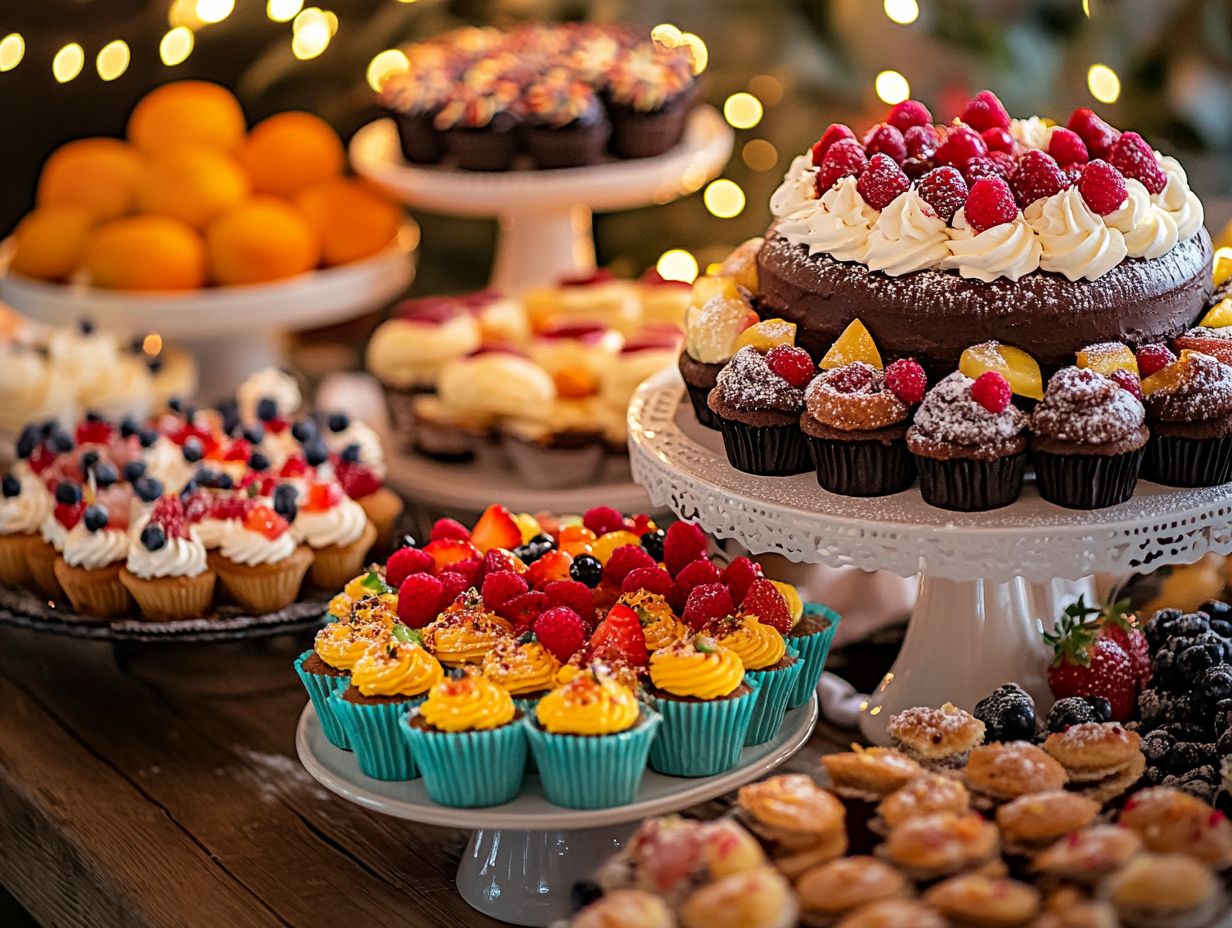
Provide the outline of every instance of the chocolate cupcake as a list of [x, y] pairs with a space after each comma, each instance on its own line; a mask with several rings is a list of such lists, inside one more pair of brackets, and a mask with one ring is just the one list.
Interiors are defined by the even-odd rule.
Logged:
[[[738, 470], [762, 476], [789, 476], [807, 471], [809, 464], [808, 452], [797, 422], [803, 407], [807, 376], [802, 382], [794, 377], [790, 380], [774, 370], [771, 361], [778, 356], [773, 353], [763, 355], [750, 345], [738, 350], [718, 375], [716, 385], [709, 395], [708, 406], [718, 419], [729, 463]], [[811, 375], [813, 364], [804, 350], [783, 346], [774, 351], [798, 352], [806, 361]]]
[[382, 103], [394, 120], [404, 158], [412, 164], [436, 164], [444, 156], [445, 148], [442, 133], [435, 128], [434, 121], [450, 93], [452, 84], [443, 68], [423, 67], [393, 73], [382, 83], [380, 93]]
[[1147, 378], [1142, 384], [1151, 432], [1142, 469], [1143, 478], [1171, 486], [1190, 487], [1216, 486], [1232, 481], [1232, 368], [1208, 355], [1184, 349], [1178, 360]]
[[1143, 405], [1133, 394], [1112, 379], [1090, 369], [1064, 367], [1051, 378], [1044, 396], [1031, 415], [1032, 453], [1038, 489], [1044, 499], [1067, 508], [1097, 509], [1123, 502], [1132, 496], [1148, 437]]
[[903, 369], [912, 364], [912, 390], [918, 389], [918, 396], [906, 390], [896, 378], [890, 378], [903, 394], [902, 399], [887, 383], [887, 374], [868, 363], [857, 361], [822, 373], [808, 387], [800, 420], [821, 488], [846, 496], [879, 496], [903, 491], [915, 481], [916, 468], [906, 442], [909, 401], [922, 397], [925, 384], [923, 369], [911, 361], [894, 362]]
[[[698, 422], [708, 428], [718, 430], [720, 426], [719, 419], [708, 407], [709, 396], [716, 384], [719, 373], [735, 352], [740, 334], [759, 321], [759, 317], [748, 301], [738, 296], [718, 295], [688, 309], [686, 313], [686, 335], [684, 349], [680, 356], [678, 365]], [[694, 287], [695, 298], [701, 282]]]
[[592, 88], [563, 69], [554, 69], [527, 88], [524, 98], [526, 124], [524, 135], [530, 156], [536, 167], [541, 169], [564, 168], [596, 164], [602, 160], [611, 129], [601, 104]]
[[1001, 375], [988, 371], [975, 381], [960, 372], [953, 372], [927, 393], [907, 434], [908, 447], [915, 458], [920, 477], [920, 491], [925, 501], [937, 507], [957, 511], [983, 511], [1003, 507], [1017, 499], [1021, 490], [1027, 457], [1026, 416], [1012, 405], [1010, 385]]
[[624, 51], [614, 63], [608, 85], [609, 111], [612, 122], [611, 150], [620, 158], [652, 157], [668, 151], [680, 141], [694, 97], [695, 84], [685, 48], [669, 49], [650, 41]]
[[443, 133], [447, 150], [454, 157], [459, 168], [478, 171], [505, 171], [511, 168], [519, 150], [520, 136], [521, 91], [517, 81], [505, 77], [491, 78], [468, 75], [464, 81], [456, 86], [434, 119], [434, 128]]

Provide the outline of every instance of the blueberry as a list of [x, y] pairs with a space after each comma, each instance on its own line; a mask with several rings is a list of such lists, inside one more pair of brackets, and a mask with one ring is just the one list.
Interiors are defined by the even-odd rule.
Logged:
[[123, 472], [124, 480], [131, 484], [135, 482], [146, 473], [146, 464], [139, 460], [131, 460], [124, 465]]
[[156, 357], [148, 360], [146, 363], [147, 368], [151, 374], [156, 375], [161, 372], [164, 366], [164, 363], [161, 357]]
[[41, 441], [40, 429], [34, 425], [27, 425], [22, 431], [18, 439], [16, 446], [16, 453], [19, 458], [24, 460], [30, 456]]
[[269, 469], [271, 465], [269, 458], [263, 453], [255, 450], [251, 455], [248, 463], [250, 469], [256, 472], [263, 472]]
[[204, 450], [201, 440], [195, 436], [189, 436], [184, 442], [182, 449], [182, 453], [185, 460], [190, 463], [195, 463], [200, 461], [204, 455]]
[[78, 327], [81, 334], [87, 336], [92, 335], [95, 330], [95, 325], [93, 321], [87, 317], [83, 317], [78, 320]]
[[355, 463], [359, 462], [361, 455], [361, 450], [358, 443], [350, 443], [343, 448], [340, 455], [341, 459], [349, 463]]
[[267, 422], [276, 418], [278, 412], [276, 403], [274, 399], [269, 397], [264, 397], [259, 400], [256, 409], [257, 416], [263, 422]]
[[265, 430], [263, 425], [259, 423], [253, 423], [244, 427], [241, 434], [243, 438], [253, 445], [259, 444], [265, 438]]
[[74, 505], [81, 501], [82, 495], [80, 485], [69, 481], [62, 481], [57, 485], [54, 496], [57, 503], [68, 505]]
[[309, 442], [318, 435], [318, 430], [315, 422], [307, 417], [294, 422], [291, 428], [292, 435], [296, 440], [302, 444]]
[[105, 417], [99, 412], [95, 410], [88, 410], [85, 414], [85, 421], [92, 423], [97, 423], [105, 421]]
[[660, 529], [643, 534], [640, 538], [641, 545], [646, 552], [651, 555], [656, 562], [662, 562], [664, 555], [664, 551], [665, 531]]
[[570, 567], [570, 575], [573, 580], [580, 582], [593, 589], [598, 586], [602, 578], [603, 566], [601, 562], [593, 556], [588, 554], [582, 554], [575, 558]]
[[1054, 703], [1047, 717], [1046, 726], [1049, 732], [1061, 732], [1073, 725], [1098, 721], [1094, 707], [1081, 697], [1066, 697]]
[[208, 467], [202, 467], [197, 471], [196, 476], [197, 482], [202, 486], [208, 488], [217, 488], [217, 481], [220, 476], [220, 472]]
[[12, 498], [18, 496], [21, 490], [20, 480], [12, 474], [6, 474], [0, 482], [0, 490], [5, 498]]
[[1150, 732], [1143, 737], [1140, 743], [1140, 748], [1148, 763], [1157, 765], [1164, 761], [1176, 743], [1174, 738], [1168, 733], [1160, 730]]
[[106, 527], [109, 517], [108, 512], [103, 506], [93, 505], [86, 508], [83, 514], [83, 521], [87, 530], [91, 532], [96, 532]]
[[222, 490], [231, 490], [234, 486], [234, 481], [231, 475], [225, 472], [220, 472], [217, 476], [215, 483], [215, 488]]
[[150, 551], [155, 551], [164, 547], [167, 540], [164, 530], [158, 525], [151, 524], [146, 526], [142, 531], [140, 535], [140, 541], [145, 548]]
[[111, 486], [118, 481], [119, 476], [114, 466], [108, 462], [102, 461], [95, 466], [93, 473], [97, 487], [103, 488]]
[[240, 425], [240, 420], [237, 402], [233, 398], [219, 403], [214, 407], [221, 417], [221, 421], [223, 431], [228, 434], [233, 434]]
[[137, 434], [140, 428], [139, 424], [132, 416], [126, 416], [119, 422], [119, 430], [121, 437], [127, 439]]
[[350, 421], [348, 416], [342, 412], [332, 412], [327, 418], [327, 426], [331, 432], [337, 433], [344, 431], [349, 427]]
[[318, 437], [303, 446], [306, 463], [311, 467], [317, 467], [325, 463], [329, 458], [329, 452], [327, 446]]
[[81, 466], [83, 471], [87, 471], [94, 467], [100, 459], [99, 451], [92, 449], [82, 452], [81, 459]]
[[542, 548], [544, 552], [554, 549], [556, 545], [555, 540], [550, 536], [544, 533], [538, 533], [530, 538], [527, 544], [536, 546]]
[[274, 490], [273, 497], [276, 502], [279, 499], [286, 499], [294, 501], [298, 498], [298, 491], [294, 484], [287, 483], [277, 484]]
[[181, 413], [184, 407], [184, 399], [178, 396], [173, 396], [168, 400], [167, 405], [170, 410], [175, 413]]
[[163, 485], [159, 479], [151, 476], [143, 476], [134, 482], [134, 490], [138, 497], [145, 503], [152, 503], [163, 495]]
[[1036, 717], [1034, 701], [1030, 695], [1016, 684], [1008, 683], [999, 687], [990, 695], [977, 702], [973, 713], [975, 717], [984, 723], [986, 728], [985, 742], [1001, 741], [1032, 740], [1036, 733]]
[[189, 404], [184, 406], [182, 415], [187, 423], [192, 424], [196, 418], [199, 410], [196, 405]]
[[297, 514], [297, 505], [293, 495], [288, 497], [281, 497], [275, 496], [273, 503], [273, 508], [275, 512], [288, 522], [293, 522]]
[[419, 546], [413, 535], [409, 534], [404, 534], [399, 541], [397, 547], [400, 548], [412, 548]]
[[1090, 705], [1095, 716], [1095, 720], [1099, 722], [1107, 722], [1112, 721], [1112, 709], [1110, 701], [1106, 697], [1098, 696], [1084, 696], [1085, 701]]
[[154, 429], [150, 427], [144, 427], [138, 433], [139, 444], [144, 448], [150, 448], [157, 442], [158, 436], [158, 432]]
[[57, 427], [50, 434], [48, 440], [53, 451], [60, 454], [67, 453], [72, 450], [74, 446], [74, 442], [71, 436], [65, 431]]

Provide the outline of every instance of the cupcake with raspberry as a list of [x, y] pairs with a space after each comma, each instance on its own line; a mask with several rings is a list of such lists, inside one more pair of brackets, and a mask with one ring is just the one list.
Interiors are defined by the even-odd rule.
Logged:
[[637, 615], [640, 622], [648, 651], [654, 651], [670, 646], [689, 636], [689, 628], [676, 615], [664, 596], [643, 589], [622, 594], [616, 603], [630, 607]]
[[205, 547], [189, 528], [179, 496], [164, 496], [152, 507], [148, 521], [137, 537], [131, 540], [125, 564], [120, 573], [121, 581], [136, 602], [145, 618], [152, 621], [165, 621], [200, 617], [209, 610], [215, 586], [215, 574], [208, 567]]
[[77, 612], [91, 617], [105, 618], [128, 614], [133, 602], [119, 576], [129, 550], [128, 516], [130, 509], [126, 496], [116, 496], [110, 509], [97, 503], [85, 507], [80, 520], [66, 534], [63, 549], [54, 566], [57, 580]]
[[763, 354], [750, 344], [738, 350], [719, 374], [708, 400], [710, 410], [718, 420], [729, 463], [738, 470], [764, 476], [786, 476], [801, 473], [808, 469], [808, 452], [798, 423], [804, 404], [804, 392], [815, 372], [813, 363], [806, 351], [789, 345], [779, 345]]
[[1180, 358], [1145, 378], [1142, 385], [1151, 435], [1142, 468], [1143, 478], [1170, 486], [1191, 487], [1216, 486], [1232, 481], [1232, 368], [1208, 355], [1183, 349]]
[[433, 686], [425, 701], [404, 718], [401, 724], [431, 800], [450, 807], [479, 807], [497, 805], [511, 801], [520, 791], [527, 763], [527, 740], [521, 714], [509, 692], [486, 676], [473, 671], [459, 678], [445, 679]]
[[692, 777], [713, 776], [735, 767], [747, 738], [757, 700], [755, 682], [746, 680], [744, 666], [738, 655], [706, 635], [697, 636], [656, 651], [650, 657], [651, 696], [663, 720], [661, 731], [651, 748], [650, 766], [658, 772], [673, 776]]
[[1043, 398], [1031, 414], [1032, 455], [1040, 497], [1067, 508], [1097, 509], [1123, 502], [1132, 496], [1148, 438], [1143, 405], [1134, 392], [1140, 391], [1136, 375], [1127, 370], [1116, 371], [1116, 380], [1088, 368], [1065, 367], [1051, 377]]
[[399, 725], [409, 709], [423, 702], [429, 690], [444, 678], [440, 664], [417, 642], [390, 636], [378, 642], [363, 653], [352, 666], [349, 686], [330, 697], [333, 710], [347, 737], [361, 772], [370, 777], [381, 780], [409, 780], [419, 775], [410, 747]]
[[611, 149], [620, 158], [652, 157], [668, 151], [681, 140], [696, 86], [684, 48], [667, 48], [655, 42], [647, 42], [620, 52], [613, 64], [608, 83], [609, 110], [612, 123]]
[[789, 650], [783, 635], [775, 628], [758, 620], [755, 615], [741, 614], [723, 618], [706, 626], [705, 633], [716, 640], [719, 646], [733, 651], [741, 660], [748, 680], [756, 682], [756, 699], [745, 745], [756, 745], [766, 743], [777, 734], [804, 663], [793, 650]]
[[336, 621], [328, 624], [316, 633], [313, 648], [299, 655], [294, 663], [295, 669], [309, 696], [327, 739], [336, 747], [350, 750], [350, 741], [335, 712], [332, 696], [340, 693], [349, 686], [351, 669], [359, 658], [375, 644], [385, 642], [391, 631], [383, 624], [360, 622]]
[[376, 530], [361, 507], [348, 496], [336, 480], [318, 479], [309, 485], [302, 502], [298, 501], [293, 523], [295, 537], [312, 549], [311, 576], [314, 584], [323, 589], [329, 590], [339, 588], [359, 571], [376, 538]]
[[196, 488], [186, 499], [186, 515], [198, 538], [208, 551], [217, 549], [228, 532], [243, 520], [252, 505], [247, 493], [238, 490], [229, 474], [209, 468], [203, 468], [198, 472], [194, 484]]
[[499, 639], [483, 658], [481, 666], [483, 675], [509, 693], [521, 711], [530, 711], [553, 686], [561, 666], [560, 661], [531, 635], [518, 638], [504, 636]]
[[53, 504], [50, 512], [43, 519], [39, 527], [42, 543], [37, 545], [31, 544], [26, 549], [27, 565], [34, 587], [41, 595], [53, 600], [65, 598], [65, 592], [56, 574], [55, 565], [63, 552], [68, 533], [80, 522], [85, 508], [82, 486], [73, 480], [64, 479], [54, 483]]
[[27, 553], [32, 547], [41, 548], [44, 543], [40, 534], [41, 523], [49, 516], [52, 506], [52, 497], [38, 477], [22, 461], [0, 481], [0, 584], [13, 587], [28, 587], [32, 582]]
[[805, 408], [800, 420], [817, 473], [818, 484], [825, 490], [847, 496], [880, 496], [902, 491], [914, 483], [916, 471], [906, 440], [910, 410], [924, 398], [927, 382], [923, 368], [912, 359], [895, 361], [884, 371], [858, 360], [824, 372], [810, 383], [805, 395]]
[[719, 418], [708, 407], [709, 396], [716, 384], [719, 373], [736, 352], [740, 335], [760, 320], [758, 314], [740, 293], [736, 284], [716, 278], [703, 278], [694, 284], [694, 296], [705, 295], [717, 283], [729, 292], [710, 295], [703, 303], [691, 305], [686, 312], [685, 343], [678, 361], [678, 368], [684, 381], [697, 421], [707, 428], [719, 430]]
[[[259, 503], [249, 508], [243, 519], [229, 527], [216, 553], [210, 555], [209, 561], [223, 589], [234, 602], [255, 614], [277, 612], [295, 601], [304, 577], [313, 559], [312, 549], [308, 545], [297, 543], [289, 519], [263, 503]], [[284, 514], [293, 520], [296, 513], [292, 510]]]
[[522, 720], [540, 776], [545, 797], [552, 804], [568, 808], [591, 809], [628, 804], [636, 798], [647, 763], [647, 757], [660, 727], [660, 716], [641, 705], [633, 691], [597, 666], [582, 670], [541, 698], [533, 714]]
[[1017, 499], [1021, 491], [1027, 456], [1027, 417], [1011, 404], [1012, 394], [1008, 381], [1000, 374], [989, 370], [974, 380], [957, 371], [942, 380], [927, 393], [907, 434], [908, 447], [914, 457], [920, 478], [920, 490], [925, 501], [934, 506], [957, 511], [983, 511], [1003, 507]]
[[546, 72], [526, 88], [523, 99], [525, 126], [523, 134], [532, 162], [540, 169], [565, 168], [596, 164], [602, 160], [611, 129], [603, 108], [593, 89], [563, 68], [555, 68]]
[[443, 134], [446, 148], [460, 169], [480, 171], [505, 171], [511, 168], [519, 150], [519, 128], [522, 122], [521, 88], [518, 81], [507, 75], [493, 76], [491, 71], [472, 68], [460, 82], [456, 83], [433, 121], [434, 128]]

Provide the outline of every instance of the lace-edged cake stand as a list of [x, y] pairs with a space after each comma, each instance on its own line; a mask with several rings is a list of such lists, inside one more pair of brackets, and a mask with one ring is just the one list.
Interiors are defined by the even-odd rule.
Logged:
[[729, 467], [719, 434], [697, 425], [678, 373], [670, 369], [647, 380], [633, 397], [628, 416], [632, 471], [655, 505], [665, 505], [718, 537], [736, 539], [753, 553], [778, 553], [793, 561], [921, 575], [920, 592], [900, 655], [875, 692], [861, 703], [860, 727], [871, 741], [886, 743], [885, 719], [906, 707], [952, 702], [968, 708], [1003, 682], [1014, 681], [1026, 688], [1043, 708], [1052, 702], [1045, 676], [1048, 655], [1040, 633], [1080, 593], [1093, 594], [1092, 574], [1130, 575], [1173, 564], [1192, 563], [1208, 552], [1232, 553], [1232, 486], [1180, 491], [1141, 481], [1131, 502], [1092, 512], [1065, 510], [1042, 500], [1030, 482], [1012, 506], [985, 513], [954, 513], [928, 506], [915, 488], [890, 496], [867, 499], [843, 497], [822, 490], [811, 473], [788, 478], [762, 478]]
[[516, 170], [490, 173], [459, 170], [448, 166], [413, 166], [403, 160], [393, 119], [379, 119], [358, 130], [350, 144], [350, 161], [358, 173], [383, 186], [410, 206], [449, 215], [499, 218], [501, 230], [491, 284], [505, 293], [518, 293], [532, 286], [550, 283], [569, 273], [594, 268], [595, 256], [591, 222], [591, 211], [614, 211], [666, 203], [696, 191], [720, 172], [732, 153], [734, 134], [715, 108], [700, 105], [690, 115], [682, 141], [670, 151], [652, 158], [610, 161], [592, 166], [545, 170]]
[[695, 779], [669, 777], [646, 770], [636, 802], [627, 805], [595, 810], [570, 810], [549, 804], [543, 796], [537, 774], [528, 774], [520, 796], [506, 805], [474, 809], [449, 808], [430, 801], [422, 781], [389, 782], [374, 780], [360, 773], [353, 754], [333, 747], [324, 736], [312, 704], [305, 705], [296, 730], [296, 750], [306, 770], [327, 789], [369, 810], [419, 823], [473, 831], [460, 861], [456, 883], [460, 896], [474, 908], [495, 919], [517, 925], [544, 926], [570, 914], [572, 886], [579, 881], [592, 879], [597, 867], [621, 847], [637, 822], [646, 817], [682, 810], [720, 796], [771, 771], [792, 757], [809, 740], [818, 716], [816, 697], [788, 712], [777, 736], [766, 744], [745, 748], [736, 767], [722, 775]]

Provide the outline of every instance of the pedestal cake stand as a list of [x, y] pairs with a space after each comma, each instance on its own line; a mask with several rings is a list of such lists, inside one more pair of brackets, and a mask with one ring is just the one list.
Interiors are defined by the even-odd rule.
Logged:
[[776, 552], [793, 561], [921, 575], [920, 592], [900, 654], [893, 667], [861, 707], [860, 726], [870, 741], [886, 743], [885, 719], [906, 707], [952, 702], [967, 708], [1003, 682], [1015, 681], [1028, 690], [1042, 707], [1052, 704], [1045, 676], [1048, 655], [1040, 633], [1078, 593], [1093, 594], [1092, 574], [1127, 576], [1167, 565], [1192, 563], [1208, 552], [1232, 553], [1232, 490], [1229, 486], [1179, 491], [1142, 481], [1132, 501], [1094, 512], [1069, 511], [1043, 501], [1030, 483], [1012, 506], [985, 513], [954, 513], [928, 506], [915, 488], [894, 495], [869, 499], [842, 497], [820, 489], [812, 473], [783, 479], [747, 475], [728, 466], [720, 435], [697, 424], [675, 369], [653, 376], [635, 393], [628, 415], [632, 471], [655, 505], [664, 505], [719, 537], [736, 539], [754, 553]]
[[640, 819], [685, 809], [728, 792], [775, 769], [797, 752], [809, 739], [818, 715], [816, 697], [787, 714], [778, 735], [766, 744], [745, 748], [736, 768], [718, 776], [695, 779], [669, 777], [647, 770], [635, 803], [598, 810], [568, 810], [546, 802], [536, 774], [528, 774], [520, 797], [502, 806], [473, 809], [449, 808], [428, 800], [422, 780], [387, 782], [370, 779], [359, 772], [354, 756], [329, 744], [311, 704], [306, 705], [297, 726], [296, 749], [305, 769], [324, 786], [344, 798], [370, 810], [420, 823], [473, 831], [460, 862], [456, 881], [459, 893], [470, 906], [498, 920], [518, 925], [544, 926], [571, 913], [571, 889], [577, 881], [592, 879], [597, 867], [619, 849]]
[[448, 166], [411, 166], [402, 157], [393, 119], [380, 119], [358, 130], [350, 144], [350, 159], [357, 172], [379, 184], [411, 206], [449, 215], [499, 218], [501, 232], [492, 274], [492, 285], [505, 293], [516, 293], [536, 285], [552, 283], [565, 274], [594, 268], [595, 256], [591, 224], [591, 211], [613, 211], [666, 203], [692, 193], [720, 172], [732, 153], [734, 134], [714, 107], [700, 106], [691, 115], [682, 141], [671, 150], [657, 157], [606, 162], [592, 166], [545, 170], [516, 170], [490, 173], [459, 170]]

